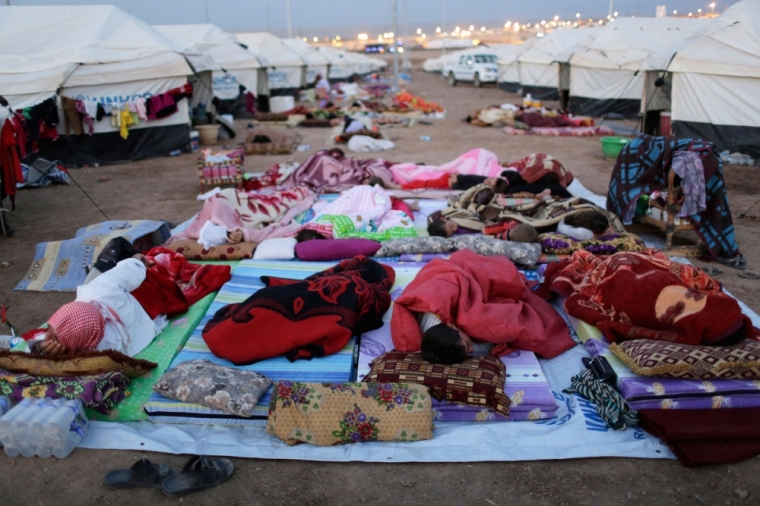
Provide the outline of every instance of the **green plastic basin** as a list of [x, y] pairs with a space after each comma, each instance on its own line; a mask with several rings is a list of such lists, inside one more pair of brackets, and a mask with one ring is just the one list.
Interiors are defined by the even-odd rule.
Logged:
[[611, 136], [601, 137], [601, 143], [603, 155], [607, 158], [616, 159], [625, 145], [631, 141], [631, 139], [625, 137]]

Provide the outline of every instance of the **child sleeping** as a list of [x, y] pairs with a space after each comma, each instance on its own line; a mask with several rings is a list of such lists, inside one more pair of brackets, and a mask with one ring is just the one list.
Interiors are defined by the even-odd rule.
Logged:
[[421, 346], [421, 351], [425, 360], [432, 363], [447, 364], [454, 364], [463, 362], [469, 356], [487, 356], [496, 344], [472, 339], [464, 332], [452, 324], [446, 325], [433, 313], [418, 313], [417, 320], [423, 335]]

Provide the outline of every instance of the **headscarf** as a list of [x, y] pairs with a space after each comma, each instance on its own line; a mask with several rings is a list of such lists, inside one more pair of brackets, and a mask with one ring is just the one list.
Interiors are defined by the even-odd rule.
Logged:
[[92, 303], [86, 302], [73, 302], [64, 305], [50, 317], [47, 323], [55, 329], [60, 344], [69, 351], [76, 352], [87, 349], [95, 349], [103, 338], [105, 329], [105, 319], [99, 307]]

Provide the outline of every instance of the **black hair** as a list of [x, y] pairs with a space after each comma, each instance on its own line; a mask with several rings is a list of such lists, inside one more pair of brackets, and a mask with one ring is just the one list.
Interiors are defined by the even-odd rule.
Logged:
[[379, 177], [377, 176], [373, 176], [369, 178], [365, 181], [366, 186], [367, 185], [374, 186], [376, 185], [381, 187], [382, 188], [386, 188], [384, 181]]
[[432, 221], [428, 224], [427, 231], [430, 236], [435, 236], [447, 238], [446, 222], [441, 219], [436, 220]]
[[323, 235], [316, 231], [309, 229], [301, 229], [296, 235], [296, 239], [298, 243], [300, 243], [308, 240], [319, 239], [326, 239]]
[[559, 184], [559, 175], [555, 172], [549, 172], [538, 179], [533, 184], [544, 184], [546, 185]]
[[421, 346], [421, 351], [424, 359], [429, 362], [439, 364], [455, 364], [460, 363], [467, 359], [467, 351], [462, 341], [462, 339], [458, 331], [444, 324], [438, 324], [428, 329], [423, 335]]
[[598, 211], [593, 210], [579, 213], [564, 218], [565, 223], [570, 226], [578, 228], [584, 228], [590, 230], [596, 234], [600, 234], [609, 228], [610, 224], [608, 218], [602, 213]]
[[527, 184], [518, 171], [514, 170], [506, 170], [501, 172], [501, 177], [507, 180], [510, 185], [523, 185]]
[[503, 194], [507, 189], [509, 185], [508, 181], [506, 179], [500, 178], [496, 178], [496, 181], [493, 187], [494, 188], [494, 192], [498, 194]]

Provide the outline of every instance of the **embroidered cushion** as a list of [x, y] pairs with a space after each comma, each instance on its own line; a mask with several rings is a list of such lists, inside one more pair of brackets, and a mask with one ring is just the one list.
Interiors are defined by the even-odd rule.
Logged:
[[489, 356], [471, 357], [462, 363], [451, 365], [435, 364], [425, 361], [420, 353], [389, 352], [382, 355], [370, 364], [371, 370], [363, 380], [370, 382], [400, 382], [417, 383], [429, 387], [432, 397], [438, 400], [446, 400], [457, 403], [490, 408], [497, 413], [509, 418], [510, 401], [503, 389], [506, 379], [506, 368], [503, 362], [497, 358]]
[[440, 237], [411, 237], [407, 238], [402, 238], [383, 241], [381, 247], [374, 256], [379, 257], [384, 257], [397, 256], [403, 254], [445, 253], [454, 250], [453, 246], [446, 238]]
[[167, 398], [194, 403], [242, 417], [251, 417], [256, 405], [272, 384], [272, 379], [255, 372], [217, 365], [207, 360], [194, 360], [181, 363], [164, 374], [152, 388], [155, 392]]
[[298, 241], [294, 238], [273, 238], [262, 241], [254, 251], [253, 259], [260, 260], [289, 260], [295, 258], [295, 247]]
[[360, 255], [371, 257], [380, 249], [381, 243], [373, 240], [360, 238], [349, 238], [345, 239], [314, 239], [305, 241], [297, 244], [295, 248], [295, 254], [300, 260], [309, 261], [326, 261], [347, 259]]
[[643, 241], [637, 235], [626, 233], [617, 233], [586, 240], [577, 240], [566, 235], [555, 233], [547, 233], [539, 235], [539, 240], [544, 252], [549, 254], [566, 255], [571, 255], [574, 251], [581, 250], [585, 250], [597, 255], [609, 255], [620, 252], [626, 251], [633, 252], [644, 251], [646, 247]]
[[206, 249], [194, 239], [186, 239], [173, 242], [165, 247], [183, 255], [186, 258], [190, 260], [239, 260], [252, 258], [258, 243], [244, 242], [236, 244], [227, 244], [213, 247]]
[[273, 390], [266, 432], [276, 436], [288, 444], [308, 443], [319, 446], [374, 441], [396, 441], [407, 442], [432, 439], [433, 417], [431, 397], [425, 385], [398, 383], [303, 383], [287, 381], [279, 381]]
[[683, 379], [760, 379], [760, 342], [747, 340], [735, 345], [722, 347], [713, 346], [690, 345], [644, 339], [638, 339], [610, 345], [609, 349], [629, 367], [634, 373], [646, 376], [668, 377]]
[[70, 354], [56, 357], [43, 356], [24, 352], [11, 352], [3, 349], [0, 353], [0, 369], [14, 373], [34, 376], [49, 377], [87, 376], [120, 371], [130, 379], [138, 377], [157, 367], [156, 363], [133, 358], [113, 350], [100, 351], [88, 350], [81, 351], [73, 355]]

